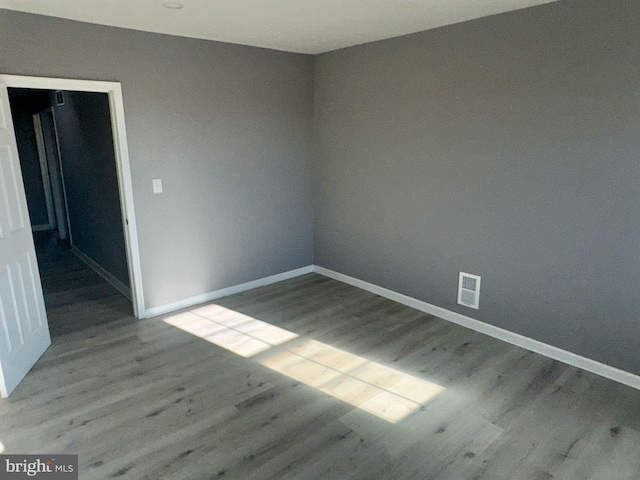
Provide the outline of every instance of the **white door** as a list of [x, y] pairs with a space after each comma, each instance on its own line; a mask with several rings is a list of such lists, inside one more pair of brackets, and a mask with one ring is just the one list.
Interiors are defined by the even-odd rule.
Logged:
[[29, 371], [51, 343], [50, 338], [32, 234], [27, 209], [26, 196], [23, 185], [6, 84], [0, 82], [0, 393], [2, 397], [8, 396]]

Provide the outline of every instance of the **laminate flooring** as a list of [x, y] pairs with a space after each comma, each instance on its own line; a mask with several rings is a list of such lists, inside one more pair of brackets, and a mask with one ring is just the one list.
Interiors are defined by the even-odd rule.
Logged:
[[[640, 392], [630, 388], [477, 333], [314, 273], [162, 317], [134, 321], [116, 306], [110, 320], [59, 333], [50, 348], [9, 399], [0, 400], [0, 439], [7, 453], [78, 453], [81, 479], [165, 479], [188, 480], [221, 479], [389, 479], [488, 480], [563, 479], [639, 480], [640, 476]], [[385, 413], [397, 411], [394, 401], [413, 399], [424, 385], [436, 386], [407, 417], [389, 419], [369, 407], [377, 402]], [[382, 396], [370, 396], [375, 389], [384, 390]], [[85, 314], [94, 316], [96, 308], [91, 305]]]
[[91, 269], [72, 252], [69, 246], [56, 243], [55, 239], [45, 233], [40, 233], [36, 238], [36, 247], [39, 267], [50, 331], [53, 337], [82, 330], [121, 319], [132, 319], [132, 302]]

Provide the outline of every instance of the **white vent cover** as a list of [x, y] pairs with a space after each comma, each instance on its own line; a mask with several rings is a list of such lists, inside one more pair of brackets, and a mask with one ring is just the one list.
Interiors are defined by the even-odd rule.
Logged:
[[479, 307], [479, 297], [481, 277], [463, 272], [459, 272], [459, 277], [458, 296], [457, 303], [471, 308], [478, 309]]

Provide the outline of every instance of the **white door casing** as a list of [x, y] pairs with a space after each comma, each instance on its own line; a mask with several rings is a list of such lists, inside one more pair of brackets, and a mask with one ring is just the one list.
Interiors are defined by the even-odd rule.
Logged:
[[6, 84], [0, 80], [0, 395], [4, 397], [8, 396], [42, 355], [51, 343], [41, 285], [19, 161]]
[[41, 113], [37, 113], [32, 116], [34, 127], [35, 137], [41, 173], [42, 181], [48, 220], [47, 228], [52, 229], [56, 227], [56, 212], [54, 206], [53, 194], [51, 186], [50, 176], [43, 131]]
[[125, 239], [128, 266], [134, 316], [138, 318], [145, 318], [147, 314], [145, 308], [140, 257], [137, 232], [137, 224], [133, 199], [133, 191], [125, 122], [123, 97], [121, 84], [117, 82], [41, 77], [10, 75], [0, 73], [0, 82], [4, 82], [8, 87], [47, 90], [94, 92], [107, 93], [109, 99], [116, 165]]

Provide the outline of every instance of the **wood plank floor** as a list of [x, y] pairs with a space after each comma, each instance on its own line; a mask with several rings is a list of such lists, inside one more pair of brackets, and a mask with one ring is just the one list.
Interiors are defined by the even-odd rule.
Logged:
[[52, 337], [82, 330], [123, 318], [131, 318], [133, 312], [131, 301], [91, 269], [75, 255], [68, 246], [59, 244], [45, 232], [39, 232], [36, 241], [37, 256], [50, 330]]
[[[633, 480], [640, 479], [640, 392], [485, 336], [315, 274], [311, 274], [223, 299], [193, 313], [135, 321], [124, 313], [120, 304], [106, 301], [99, 309], [110, 321], [91, 320], [82, 328], [58, 333], [50, 349], [9, 399], [0, 400], [0, 440], [8, 453], [78, 453], [81, 479], [331, 479], [425, 479], [458, 480], [576, 479]], [[382, 378], [392, 370], [444, 389], [409, 416], [393, 423], [326, 392], [317, 376], [308, 381], [266, 367], [301, 343], [323, 346], [333, 369], [350, 374], [361, 368], [380, 368]], [[262, 321], [298, 335], [295, 339], [268, 345], [248, 359], [229, 350], [243, 345], [241, 330], [256, 338], [281, 338], [282, 330], [268, 330]], [[170, 325], [163, 320], [193, 329], [209, 341]], [[215, 328], [202, 326], [208, 313], [217, 323]], [[90, 303], [85, 315], [94, 315], [97, 307]], [[235, 333], [223, 329], [222, 325], [232, 325]], [[344, 369], [347, 362], [354, 362], [353, 370]]]

